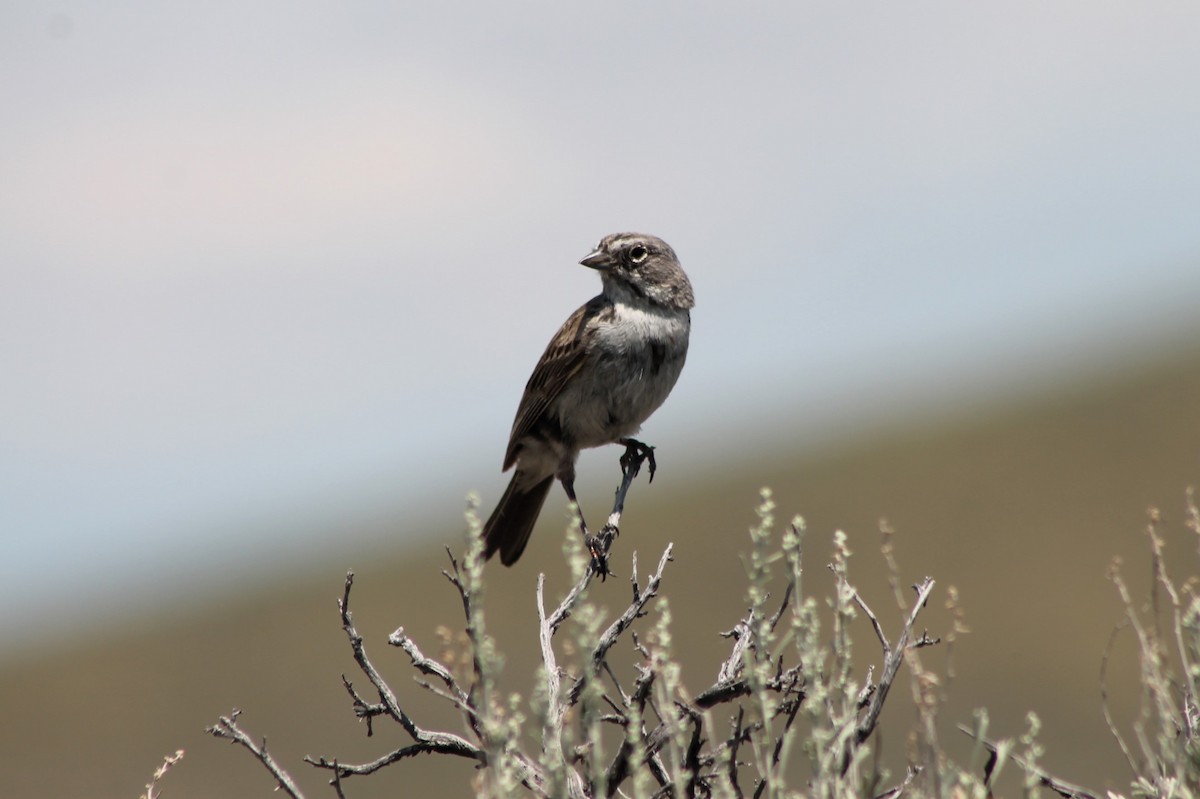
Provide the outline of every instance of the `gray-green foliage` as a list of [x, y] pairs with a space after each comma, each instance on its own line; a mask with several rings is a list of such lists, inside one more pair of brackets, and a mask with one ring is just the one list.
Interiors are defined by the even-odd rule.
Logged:
[[[852, 584], [850, 538], [838, 530], [832, 536], [833, 595], [819, 598], [804, 591], [806, 525], [798, 516], [780, 530], [770, 492], [763, 490], [745, 554], [745, 616], [726, 634], [731, 647], [711, 686], [687, 685], [671, 638], [674, 607], [664, 586], [673, 546], [669, 544], [646, 579], [639, 579], [637, 554], [633, 555], [632, 600], [620, 613], [610, 614], [591, 599], [592, 560], [572, 529], [564, 549], [574, 587], [553, 607], [547, 605], [542, 577], [537, 583], [537, 624], [542, 665], [532, 697], [507, 692], [497, 646], [487, 632], [484, 573], [475, 504], [468, 505], [466, 554], [445, 573], [463, 601], [465, 675], [425, 656], [400, 627], [388, 641], [408, 654], [414, 669], [441, 684], [422, 683], [461, 711], [469, 736], [429, 730], [407, 715], [398, 696], [374, 668], [348, 609], [352, 576], [348, 574], [340, 614], [356, 661], [379, 700], [345, 681], [357, 714], [368, 722], [383, 717], [398, 723], [413, 742], [362, 765], [321, 756], [308, 762], [331, 773], [339, 797], [349, 781], [423, 753], [451, 755], [476, 761], [475, 791], [482, 797], [768, 797], [991, 797], [999, 784], [1011, 795], [1033, 796], [1045, 791], [1088, 799], [1096, 794], [1052, 777], [1038, 736], [1040, 722], [1033, 712], [1015, 738], [992, 737], [986, 711], [976, 711], [970, 725], [958, 725], [970, 738], [961, 764], [950, 757], [939, 741], [940, 717], [946, 678], [922, 663], [923, 648], [950, 644], [966, 629], [955, 589], [946, 589], [947, 630], [915, 633], [917, 619], [934, 594], [934, 580], [925, 577], [910, 596], [901, 586], [890, 529], [884, 524], [882, 552], [903, 622], [890, 632]], [[1121, 630], [1131, 630], [1141, 664], [1141, 710], [1129, 729], [1121, 730], [1109, 715], [1105, 690], [1104, 714], [1132, 769], [1129, 796], [1200, 798], [1200, 601], [1190, 581], [1181, 584], [1168, 577], [1156, 513], [1148, 530], [1155, 582], [1149, 602], [1136, 602], [1116, 563], [1109, 574], [1126, 609]], [[890, 719], [892, 739], [906, 738], [908, 762], [902, 773], [888, 774], [879, 764], [874, 747], [889, 692], [907, 683], [917, 713], [913, 721]], [[236, 712], [209, 730], [246, 748], [267, 767], [285, 794], [301, 799], [294, 780], [238, 724]], [[1189, 527], [1200, 541], [1200, 512], [1188, 494]], [[711, 664], [688, 664], [687, 674], [710, 673]], [[855, 665], [872, 659], [865, 672]]]
[[[507, 747], [524, 750], [538, 778], [526, 779], [520, 790], [550, 796], [854, 797], [880, 795], [931, 795], [952, 790], [957, 796], [986, 796], [981, 766], [971, 772], [957, 768], [936, 751], [930, 761], [941, 771], [934, 780], [917, 765], [895, 778], [880, 770], [871, 747], [883, 702], [904, 661], [940, 639], [913, 635], [913, 624], [934, 588], [931, 579], [919, 585], [894, 645], [849, 580], [850, 550], [846, 534], [835, 532], [830, 567], [837, 587], [833, 596], [821, 600], [803, 592], [805, 527], [798, 517], [780, 531], [771, 494], [763, 490], [744, 559], [746, 574], [746, 615], [728, 634], [732, 646], [712, 686], [685, 686], [671, 640], [672, 605], [661, 587], [670, 548], [644, 585], [634, 577], [636, 613], [621, 615], [637, 622], [622, 627], [595, 604], [588, 594], [588, 556], [572, 531], [566, 540], [565, 555], [577, 587], [559, 609], [572, 658], [561, 661], [554, 642], [561, 628], [551, 625], [538, 582], [544, 665], [530, 706], [538, 741], [508, 728]], [[855, 644], [883, 648], [884, 661], [864, 674], [856, 674], [853, 655]], [[484, 796], [508, 796], [515, 787], [510, 779], [481, 779], [475, 783]], [[637, 657], [633, 664], [611, 662], [613, 641], [628, 635]], [[878, 639], [855, 642], [856, 621], [867, 615]], [[482, 697], [500, 691], [484, 667]], [[564, 691], [560, 682], [579, 689]], [[926, 751], [937, 743], [924, 740]]]

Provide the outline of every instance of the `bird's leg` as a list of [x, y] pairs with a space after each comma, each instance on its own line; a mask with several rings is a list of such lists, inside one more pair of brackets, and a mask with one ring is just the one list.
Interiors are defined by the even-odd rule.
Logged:
[[591, 569], [604, 580], [611, 573], [608, 566], [607, 551], [601, 536], [594, 536], [589, 535], [584, 517], [574, 489], [574, 481], [575, 473], [573, 463], [563, 465], [559, 472], [558, 477], [570, 501], [574, 503], [585, 545], [591, 556]]
[[631, 478], [637, 475], [643, 461], [648, 462], [649, 478], [651, 484], [657, 468], [654, 453], [654, 447], [631, 438], [619, 439], [618, 443], [626, 446], [626, 451], [619, 460], [624, 477], [632, 470]]
[[581, 531], [586, 541], [588, 537], [588, 529], [583, 515], [581, 506], [577, 499], [574, 487], [574, 481], [575, 475], [573, 465], [567, 469], [560, 470], [558, 477], [569, 499], [574, 505], [579, 520]]

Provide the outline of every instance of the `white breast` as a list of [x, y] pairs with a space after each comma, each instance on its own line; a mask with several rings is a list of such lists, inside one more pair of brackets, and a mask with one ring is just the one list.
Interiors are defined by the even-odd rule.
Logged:
[[563, 428], [581, 447], [599, 446], [636, 433], [641, 425], [664, 401], [677, 381], [686, 357], [690, 324], [688, 311], [619, 302], [614, 305], [612, 317], [598, 328], [588, 358], [588, 366], [564, 392], [557, 408]]

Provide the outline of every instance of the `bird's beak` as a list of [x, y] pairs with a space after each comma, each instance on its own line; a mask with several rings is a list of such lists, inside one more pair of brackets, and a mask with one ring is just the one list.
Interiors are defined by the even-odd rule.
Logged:
[[588, 267], [599, 270], [605, 270], [613, 267], [616, 263], [615, 259], [607, 252], [598, 248], [582, 259], [579, 263]]

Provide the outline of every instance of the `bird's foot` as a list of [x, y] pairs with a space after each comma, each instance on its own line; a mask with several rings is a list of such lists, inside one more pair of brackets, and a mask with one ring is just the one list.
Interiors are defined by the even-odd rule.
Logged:
[[631, 438], [625, 438], [618, 441], [626, 447], [626, 451], [619, 460], [623, 475], [631, 479], [638, 474], [643, 462], [648, 463], [649, 479], [651, 484], [657, 467], [654, 452], [654, 447]]
[[590, 536], [585, 533], [585, 543], [591, 556], [590, 567], [592, 571], [604, 581], [613, 573], [609, 567], [608, 555], [614, 539], [619, 533], [618, 527], [610, 523], [605, 525], [595, 536]]

